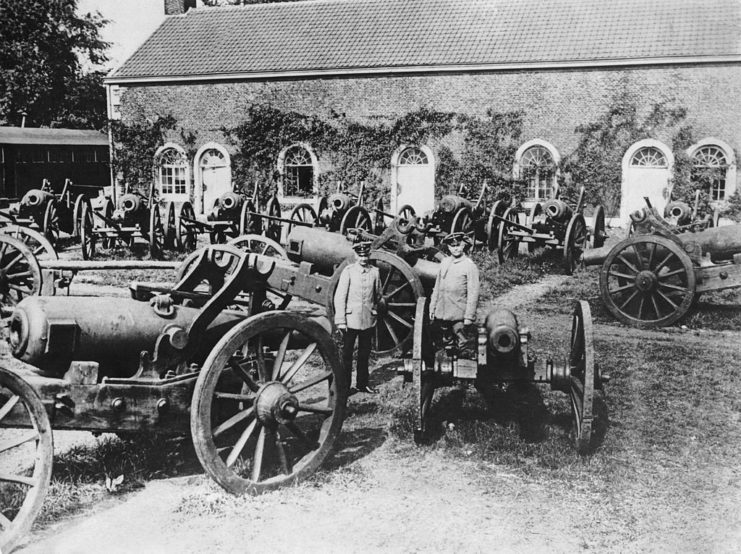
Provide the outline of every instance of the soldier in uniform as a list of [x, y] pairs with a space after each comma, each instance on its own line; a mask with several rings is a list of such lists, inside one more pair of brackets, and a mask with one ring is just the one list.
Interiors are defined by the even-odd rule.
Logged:
[[441, 345], [450, 353], [459, 354], [461, 350], [467, 350], [470, 345], [465, 329], [475, 323], [479, 292], [479, 272], [477, 266], [465, 253], [465, 247], [471, 243], [466, 233], [450, 233], [443, 241], [451, 255], [442, 261], [430, 300], [429, 313], [436, 345]]
[[370, 264], [370, 257], [371, 242], [360, 240], [353, 245], [356, 257], [355, 263], [349, 265], [342, 271], [334, 297], [335, 315], [335, 323], [343, 336], [343, 364], [348, 376], [347, 383], [351, 383], [353, 354], [356, 340], [358, 344], [356, 386], [357, 391], [372, 394], [377, 393], [368, 383], [369, 374], [368, 369], [371, 341], [376, 323], [377, 309], [382, 297], [379, 269]]

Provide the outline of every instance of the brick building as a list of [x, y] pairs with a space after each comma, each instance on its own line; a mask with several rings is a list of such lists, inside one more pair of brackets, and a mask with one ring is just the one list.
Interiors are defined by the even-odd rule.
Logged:
[[[195, 0], [165, 0], [167, 19], [137, 51], [107, 78], [110, 116], [125, 121], [171, 114], [183, 128], [197, 130], [197, 143], [189, 155], [175, 132], [154, 159], [162, 195], [175, 199], [193, 198], [198, 211], [208, 210], [217, 195], [230, 187], [233, 149], [220, 129], [240, 124], [249, 105], [258, 103], [321, 117], [334, 110], [359, 121], [388, 120], [422, 108], [475, 116], [519, 110], [525, 113], [520, 143], [511, 165], [513, 176], [527, 174], [530, 200], [547, 196], [559, 176], [559, 162], [578, 145], [577, 126], [598, 120], [616, 97], [630, 97], [640, 112], [646, 112], [657, 102], [672, 100], [687, 110], [684, 124], [692, 127], [695, 138], [687, 153], [695, 166], [714, 170], [716, 177], [709, 191], [713, 200], [724, 201], [737, 189], [736, 153], [741, 145], [741, 7], [740, 0], [531, 0], [323, 0], [215, 8], [195, 8]], [[648, 195], [660, 208], [666, 201], [674, 160], [671, 135], [659, 128], [625, 150], [621, 165], [620, 216], [623, 220]], [[424, 211], [435, 198], [435, 171], [440, 143], [398, 145], [388, 152], [389, 169], [384, 177], [391, 208], [409, 202]], [[309, 143], [284, 144], [274, 155], [279, 192], [286, 204], [312, 195], [326, 162]]]

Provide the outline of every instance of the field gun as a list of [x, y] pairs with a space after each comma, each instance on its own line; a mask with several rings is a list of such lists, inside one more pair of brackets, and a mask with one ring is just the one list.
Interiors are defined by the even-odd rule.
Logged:
[[[692, 232], [701, 231], [711, 227], [717, 227], [719, 222], [719, 210], [714, 210], [713, 214], [707, 214], [701, 218], [699, 216], [699, 204], [701, 191], [697, 190], [695, 194], [695, 199], [692, 206], [685, 202], [676, 200], [671, 200], [666, 204], [663, 214], [663, 218], [667, 225], [671, 227], [674, 233]], [[637, 230], [631, 217], [631, 223], [627, 234], [631, 235], [635, 234]], [[648, 197], [643, 197], [647, 207], [650, 211], [653, 207]], [[634, 212], [635, 216], [640, 218], [641, 211]]]
[[702, 293], [741, 286], [741, 225], [708, 228], [702, 231], [677, 233], [675, 228], [662, 219], [654, 208], [646, 207], [630, 215], [636, 233], [615, 245], [585, 252], [581, 258], [585, 265], [601, 265], [600, 278], [600, 293], [605, 306], [621, 322], [635, 327], [648, 328], [670, 325], [680, 320], [692, 307], [698, 295]]
[[429, 436], [433, 397], [436, 389], [461, 383], [474, 384], [482, 394], [493, 387], [515, 383], [549, 384], [551, 389], [567, 393], [571, 401], [575, 446], [580, 454], [588, 453], [593, 447], [593, 426], [595, 417], [593, 406], [595, 394], [609, 378], [601, 375], [595, 360], [591, 314], [588, 302], [576, 301], [573, 314], [569, 357], [565, 364], [559, 365], [547, 358], [539, 366], [531, 344], [531, 336], [528, 328], [521, 325], [513, 312], [506, 309], [493, 309], [484, 319], [484, 323], [477, 327], [475, 352], [436, 350], [430, 332], [427, 299], [423, 297], [417, 300], [412, 357], [404, 360], [404, 366], [398, 370], [406, 382], [412, 382], [417, 409], [416, 414], [415, 441], [422, 442]]
[[[335, 192], [319, 199], [317, 211], [313, 213], [313, 221], [315, 225], [340, 234], [346, 234], [349, 229], [362, 229], [369, 233], [380, 234], [385, 226], [384, 217], [389, 217], [393, 219], [393, 216], [385, 212], [382, 199], [377, 200], [373, 218], [366, 205], [366, 193], [365, 182], [361, 181], [358, 187], [357, 193], [353, 193], [343, 187], [339, 181]], [[311, 206], [307, 204], [301, 204], [295, 208], [291, 215], [291, 219], [297, 219], [294, 215], [300, 209], [307, 210]]]
[[[204, 249], [167, 294], [157, 294], [145, 302], [122, 298], [76, 299], [60, 297], [29, 297], [20, 302], [10, 319], [9, 348], [15, 356], [32, 364], [17, 370], [4, 363], [0, 369], [0, 427], [4, 428], [0, 442], [0, 548], [8, 553], [29, 528], [40, 509], [50, 481], [53, 451], [52, 428], [109, 432], [145, 431], [162, 434], [190, 434], [198, 457], [206, 473], [230, 493], [257, 493], [297, 481], [311, 474], [328, 455], [341, 429], [349, 384], [326, 320], [284, 311], [262, 311], [260, 298], [275, 261], [219, 245]], [[228, 309], [239, 295], [253, 297], [246, 311]], [[198, 308], [185, 301], [201, 298]], [[204, 283], [210, 287], [210, 293], [203, 294]]]
[[595, 208], [590, 244], [590, 231], [583, 216], [585, 187], [581, 187], [576, 205], [573, 209], [556, 195], [544, 203], [535, 203], [531, 208], [524, 224], [519, 222], [516, 208], [510, 208], [501, 216], [497, 244], [499, 262], [503, 263], [517, 256], [520, 243], [525, 242], [531, 252], [539, 248], [548, 247], [562, 250], [562, 266], [566, 274], [572, 274], [576, 267], [583, 251], [589, 247], [598, 248], [603, 245], [606, 237], [604, 208], [600, 205]]

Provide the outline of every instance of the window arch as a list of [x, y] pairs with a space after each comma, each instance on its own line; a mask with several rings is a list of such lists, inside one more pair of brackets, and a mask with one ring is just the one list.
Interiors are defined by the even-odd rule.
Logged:
[[730, 163], [725, 153], [723, 148], [715, 144], [707, 144], [697, 147], [692, 156], [692, 167], [691, 182], [700, 188], [707, 190], [712, 201], [720, 201], [726, 199], [728, 174]]
[[429, 161], [428, 157], [423, 150], [417, 147], [408, 147], [400, 153], [398, 161], [398, 165], [428, 165]]
[[313, 196], [315, 191], [315, 159], [310, 150], [303, 145], [292, 145], [282, 153], [280, 166], [282, 175], [282, 195], [288, 197], [306, 197]]
[[160, 194], [163, 198], [185, 197], [189, 195], [188, 186], [188, 167], [187, 156], [182, 148], [175, 145], [165, 145], [160, 150], [155, 158], [157, 173], [157, 183]]
[[634, 167], [655, 168], [667, 168], [669, 164], [665, 155], [659, 148], [652, 146], [645, 146], [635, 151], [630, 160], [630, 166]]
[[531, 141], [520, 148], [517, 155], [519, 173], [519, 177], [527, 182], [527, 201], [534, 201], [548, 199], [553, 196], [558, 170], [558, 158], [554, 149], [542, 141]]

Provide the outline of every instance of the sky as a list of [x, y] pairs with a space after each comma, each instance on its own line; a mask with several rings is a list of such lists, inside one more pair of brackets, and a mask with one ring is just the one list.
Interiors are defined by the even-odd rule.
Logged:
[[112, 43], [108, 53], [110, 58], [109, 67], [114, 68], [124, 62], [144, 41], [157, 28], [164, 18], [164, 0], [78, 0], [78, 13], [83, 14], [90, 12], [98, 11], [111, 22], [101, 30], [102, 39]]

